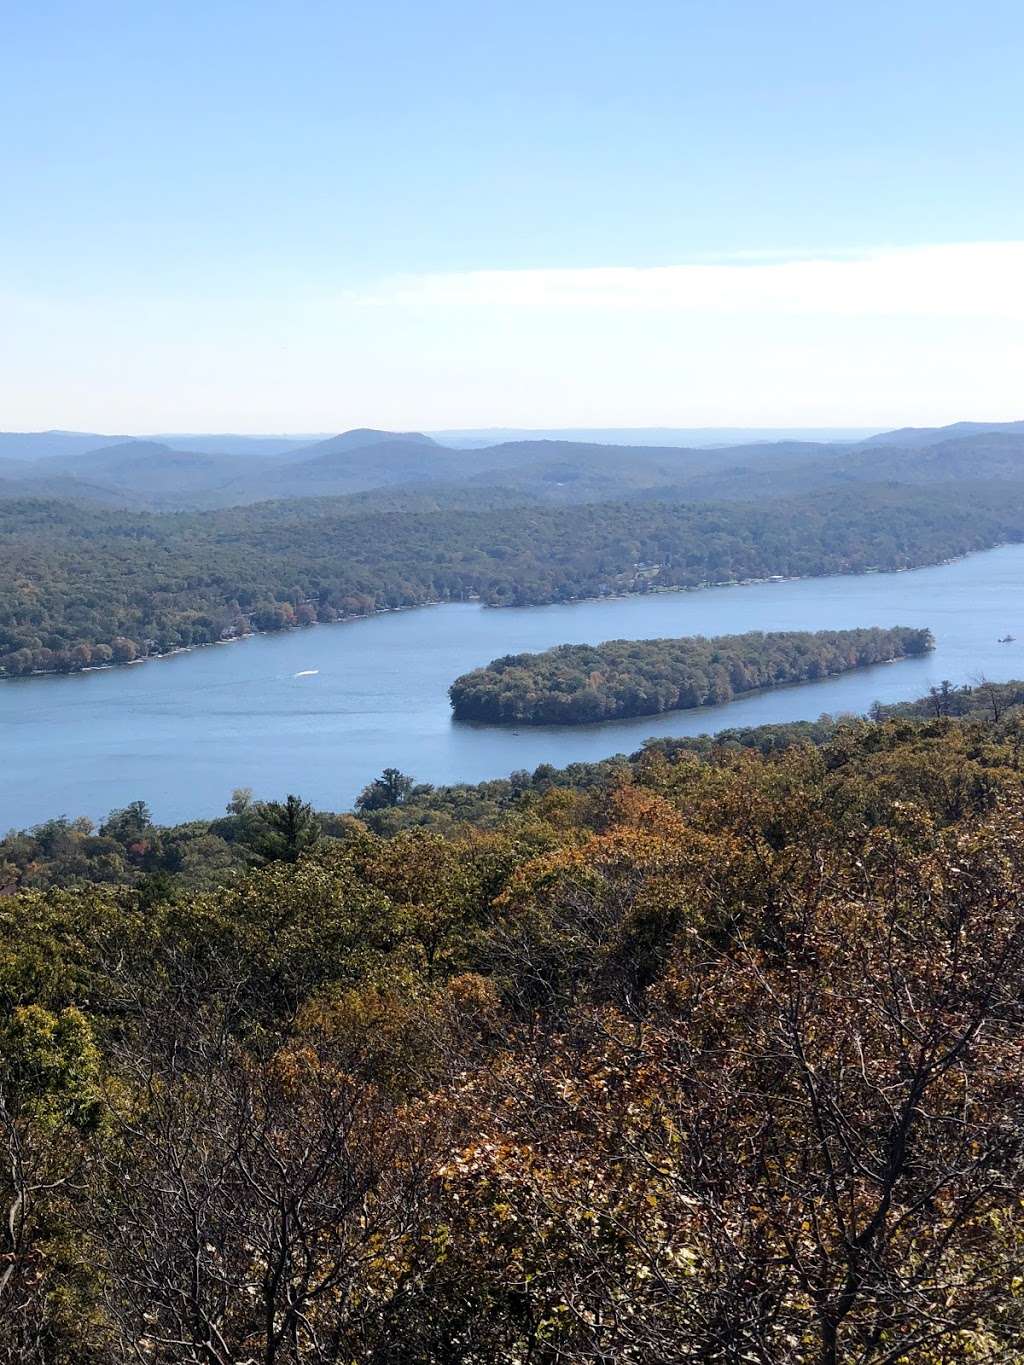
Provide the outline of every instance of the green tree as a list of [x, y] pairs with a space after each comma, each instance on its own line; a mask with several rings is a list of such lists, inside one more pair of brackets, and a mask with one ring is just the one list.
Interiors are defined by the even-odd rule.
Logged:
[[321, 838], [321, 826], [312, 806], [290, 793], [283, 802], [261, 802], [257, 808], [259, 820], [254, 832], [253, 848], [265, 858], [274, 861], [296, 862], [304, 851], [310, 848]]
[[414, 787], [414, 779], [404, 774], [396, 768], [390, 767], [384, 770], [380, 777], [373, 780], [361, 793], [357, 802], [357, 809], [361, 811], [374, 811], [399, 806], [407, 800]]
[[136, 800], [124, 808], [112, 811], [100, 829], [100, 835], [113, 838], [125, 845], [145, 833], [152, 825], [152, 815], [147, 804], [141, 800]]

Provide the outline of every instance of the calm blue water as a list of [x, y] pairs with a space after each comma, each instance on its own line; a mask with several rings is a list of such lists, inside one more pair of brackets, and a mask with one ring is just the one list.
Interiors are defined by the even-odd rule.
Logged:
[[[816, 717], [824, 712], [863, 712], [874, 702], [916, 697], [941, 680], [1024, 677], [1024, 547], [1011, 545], [947, 565], [900, 574], [831, 578], [533, 608], [490, 610], [473, 605], [442, 606], [248, 640], [121, 669], [0, 683], [0, 735], [5, 773], [0, 795], [0, 829], [25, 826], [58, 814], [97, 816], [141, 797], [164, 822], [218, 813], [238, 785], [272, 798], [294, 790], [323, 808], [347, 809], [366, 782], [390, 764], [432, 783], [481, 780], [547, 762], [559, 765], [635, 750], [647, 736], [693, 734], [734, 726]], [[510, 730], [453, 723], [445, 689], [457, 675], [504, 653], [546, 648], [558, 643], [783, 629], [821, 629], [896, 624], [931, 627], [938, 641], [933, 655], [696, 711], [585, 727]], [[1019, 637], [1015, 644], [996, 643], [1007, 632]]]

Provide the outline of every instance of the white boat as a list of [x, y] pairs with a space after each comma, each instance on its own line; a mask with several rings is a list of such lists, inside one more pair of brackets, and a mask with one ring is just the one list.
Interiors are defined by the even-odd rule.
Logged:
[[309, 669], [305, 670], [301, 670], [293, 675], [297, 678], [317, 675], [319, 673], [319, 669]]

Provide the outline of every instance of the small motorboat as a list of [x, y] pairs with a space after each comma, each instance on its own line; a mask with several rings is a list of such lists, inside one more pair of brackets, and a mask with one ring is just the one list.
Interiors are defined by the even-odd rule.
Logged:
[[1012, 634], [1008, 634], [998, 640], [999, 643], [1010, 643], [1015, 642], [1015, 638]]
[[307, 669], [295, 673], [294, 677], [299, 678], [317, 675], [319, 673], [319, 669]]

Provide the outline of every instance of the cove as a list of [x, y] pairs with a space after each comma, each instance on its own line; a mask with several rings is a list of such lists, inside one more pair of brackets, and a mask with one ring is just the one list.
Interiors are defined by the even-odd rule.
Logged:
[[[234, 787], [250, 785], [259, 796], [279, 797], [293, 790], [323, 809], [348, 810], [362, 787], [388, 765], [432, 783], [476, 782], [546, 762], [559, 766], [635, 750], [650, 736], [686, 735], [842, 712], [864, 713], [875, 699], [889, 702], [919, 696], [946, 677], [956, 683], [1024, 677], [1024, 545], [1013, 544], [934, 567], [899, 573], [833, 577], [500, 610], [470, 604], [442, 605], [244, 640], [119, 669], [12, 680], [0, 684], [0, 735], [4, 765], [0, 802], [0, 828], [25, 827], [59, 814], [98, 816], [141, 797], [161, 823], [213, 815], [222, 809]], [[502, 654], [618, 638], [731, 634], [754, 630], [817, 630], [873, 626], [929, 626], [937, 641], [929, 656], [865, 669], [824, 681], [742, 697], [729, 705], [587, 726], [524, 728], [520, 731], [453, 722], [446, 690], [455, 677]]]

